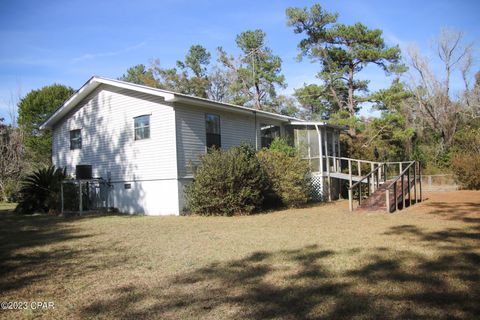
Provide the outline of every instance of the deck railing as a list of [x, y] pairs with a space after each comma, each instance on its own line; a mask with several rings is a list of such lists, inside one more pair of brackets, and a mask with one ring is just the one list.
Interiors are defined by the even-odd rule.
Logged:
[[[349, 209], [353, 212], [354, 194], [356, 189], [359, 206], [362, 201], [372, 195], [382, 184], [389, 183], [385, 188], [385, 203], [387, 212], [391, 212], [405, 207], [405, 200], [408, 195], [408, 204], [422, 200], [421, 164], [417, 161], [412, 161], [382, 162], [335, 156], [319, 156], [314, 158], [324, 162], [320, 166], [323, 170], [322, 175], [328, 178], [328, 185], [331, 186], [331, 178], [345, 179], [349, 181], [348, 195], [349, 199]], [[328, 198], [331, 199], [331, 189], [329, 186], [328, 191]], [[413, 188], [414, 198], [411, 197], [412, 186]], [[401, 191], [398, 190], [397, 184], [400, 184]], [[399, 200], [403, 202], [399, 207]], [[417, 198], [417, 188], [419, 196], [421, 197]], [[393, 202], [390, 200], [393, 194]], [[395, 206], [391, 206], [394, 202]]]
[[[329, 169], [333, 168], [333, 172], [348, 174], [349, 184], [348, 192], [349, 200], [349, 210], [353, 212], [353, 207], [354, 191], [357, 190], [358, 204], [361, 205], [363, 199], [367, 198], [375, 192], [383, 183], [389, 183], [385, 188], [385, 197], [387, 212], [391, 212], [391, 193], [394, 196], [395, 210], [399, 210], [398, 200], [402, 199], [402, 204], [401, 208], [405, 208], [405, 199], [408, 194], [409, 204], [412, 203], [411, 190], [413, 188], [415, 202], [422, 200], [421, 174], [421, 167], [419, 161], [381, 162], [370, 161], [343, 157], [327, 156], [327, 174], [330, 173]], [[366, 175], [362, 175], [362, 164], [370, 165], [370, 170]], [[347, 162], [347, 170], [342, 169], [342, 161]], [[351, 168], [354, 162], [356, 165], [356, 176]], [[401, 193], [398, 193], [397, 186], [399, 180], [401, 187]], [[419, 189], [420, 200], [417, 197], [417, 184]], [[356, 182], [353, 184], [353, 177], [356, 177]], [[333, 161], [333, 167], [329, 164]], [[406, 183], [408, 188], [404, 188]], [[396, 173], [398, 167], [398, 176]]]
[[[349, 210], [353, 212], [353, 190], [358, 187], [358, 202], [360, 206], [362, 199], [362, 183], [366, 183], [367, 188], [366, 195], [367, 197], [377, 190], [381, 184], [380, 180], [382, 175], [382, 171], [381, 170], [383, 166], [383, 170], [384, 176], [386, 173], [385, 166], [387, 165], [385, 163], [378, 165], [370, 172], [348, 188], [349, 204]], [[385, 182], [385, 175], [384, 180]]]
[[[386, 201], [386, 211], [389, 213], [406, 207], [406, 196], [408, 196], [408, 205], [410, 205], [414, 202], [422, 201], [422, 192], [421, 169], [420, 161], [412, 161], [403, 169], [400, 166], [400, 173], [397, 177], [390, 181], [386, 187], [385, 197]], [[393, 190], [393, 211], [390, 194]], [[397, 192], [398, 181], [400, 181], [400, 193]], [[412, 186], [414, 195], [413, 202], [411, 196]], [[417, 198], [417, 184], [419, 193], [418, 191], [419, 198]], [[399, 202], [400, 198], [402, 204], [399, 208]]]

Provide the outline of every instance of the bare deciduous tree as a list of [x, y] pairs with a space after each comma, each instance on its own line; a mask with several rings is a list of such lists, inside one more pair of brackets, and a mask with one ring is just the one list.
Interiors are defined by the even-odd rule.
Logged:
[[417, 48], [413, 47], [409, 48], [410, 64], [414, 72], [411, 75], [411, 88], [416, 99], [415, 112], [422, 122], [426, 124], [438, 133], [442, 139], [443, 144], [449, 146], [457, 129], [461, 116], [467, 109], [462, 99], [456, 99], [450, 91], [450, 83], [453, 72], [460, 71], [466, 85], [465, 92], [468, 92], [468, 77], [472, 63], [471, 45], [463, 45], [463, 33], [445, 28], [436, 41], [437, 53], [440, 60], [443, 66], [444, 72], [443, 77], [437, 76], [431, 69], [430, 60], [420, 54]]
[[230, 71], [219, 66], [215, 66], [212, 70], [209, 76], [210, 84], [209, 88], [207, 90], [207, 94], [209, 99], [216, 101], [229, 103], [233, 100], [233, 96], [231, 90], [230, 92], [230, 87], [235, 80], [235, 75]]
[[7, 201], [8, 194], [7, 189], [13, 185], [17, 184], [22, 172], [26, 167], [27, 162], [24, 158], [25, 155], [23, 141], [23, 135], [17, 124], [18, 104], [21, 98], [21, 88], [19, 84], [15, 93], [11, 91], [9, 101], [6, 101], [8, 116], [11, 124], [6, 124], [4, 118], [0, 118], [0, 200]]
[[4, 119], [0, 117], [0, 195], [3, 201], [7, 201], [7, 193], [6, 191], [8, 183], [15, 183], [19, 178], [24, 168], [25, 161], [24, 160], [24, 148], [23, 146], [22, 131], [12, 125], [8, 125], [4, 123]]

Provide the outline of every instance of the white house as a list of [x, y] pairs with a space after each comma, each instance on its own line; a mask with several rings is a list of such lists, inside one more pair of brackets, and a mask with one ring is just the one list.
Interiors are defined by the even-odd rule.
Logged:
[[183, 189], [193, 178], [190, 168], [210, 146], [216, 145], [224, 149], [244, 143], [250, 143], [258, 149], [269, 145], [273, 138], [279, 136], [286, 137], [300, 148], [303, 157], [311, 162], [313, 170], [312, 176], [317, 177], [318, 190], [323, 194], [325, 173], [332, 164], [326, 165], [325, 156], [340, 156], [339, 128], [322, 122], [307, 122], [291, 117], [219, 102], [111, 79], [94, 76], [46, 120], [40, 129], [52, 129], [52, 161], [55, 166], [67, 168], [67, 174], [74, 174], [76, 165], [84, 164], [92, 166], [94, 177], [110, 178], [113, 186], [110, 192], [111, 205], [123, 212], [155, 215], [180, 214], [185, 208]]

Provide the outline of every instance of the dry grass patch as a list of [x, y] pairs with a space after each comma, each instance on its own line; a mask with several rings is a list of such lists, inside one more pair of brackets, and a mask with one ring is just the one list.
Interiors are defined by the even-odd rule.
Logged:
[[349, 213], [346, 201], [261, 215], [229, 218], [219, 217], [147, 217], [113, 216], [64, 219], [45, 216], [22, 217], [5, 214], [0, 215], [0, 273], [1, 300], [23, 301], [39, 300], [54, 301], [56, 309], [46, 311], [0, 311], [0, 318], [49, 318], [229, 318], [358, 318], [473, 318], [480, 313], [480, 248], [480, 192], [429, 193], [427, 201], [395, 214], [373, 213]]

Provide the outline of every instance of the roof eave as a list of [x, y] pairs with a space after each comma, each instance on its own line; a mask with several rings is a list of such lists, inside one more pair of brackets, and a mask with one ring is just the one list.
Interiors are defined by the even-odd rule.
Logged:
[[44, 121], [39, 127], [40, 130], [44, 130], [50, 128], [52, 128], [56, 121], [55, 120], [64, 116], [70, 111], [69, 106], [76, 103], [80, 100], [84, 99], [88, 94], [96, 88], [100, 84], [95, 84], [95, 76], [92, 76], [86, 83], [69, 98], [49, 116], [49, 118]]
[[339, 125], [331, 124], [327, 122], [321, 121], [292, 121], [291, 124], [294, 125], [303, 125], [301, 126], [309, 125], [322, 126], [329, 127], [340, 130], [347, 130], [348, 128], [349, 127]]
[[251, 108], [224, 103], [177, 93], [136, 84], [94, 76], [92, 76], [84, 85], [67, 100], [40, 126], [40, 130], [51, 128], [73, 108], [101, 84], [104, 84], [131, 90], [162, 97], [167, 102], [183, 102], [200, 106], [216, 108], [232, 112], [256, 114], [263, 117], [275, 119], [286, 122], [297, 121], [302, 121], [293, 117], [272, 113], [260, 110], [251, 109]]
[[187, 103], [193, 105], [204, 107], [209, 107], [217, 109], [221, 109], [230, 112], [246, 114], [256, 114], [261, 117], [270, 118], [286, 122], [299, 121], [299, 119], [283, 115], [271, 113], [267, 112], [246, 107], [229, 105], [230, 104], [221, 103], [204, 99], [182, 95], [175, 94], [175, 98], [166, 100], [166, 101], [171, 102]]

